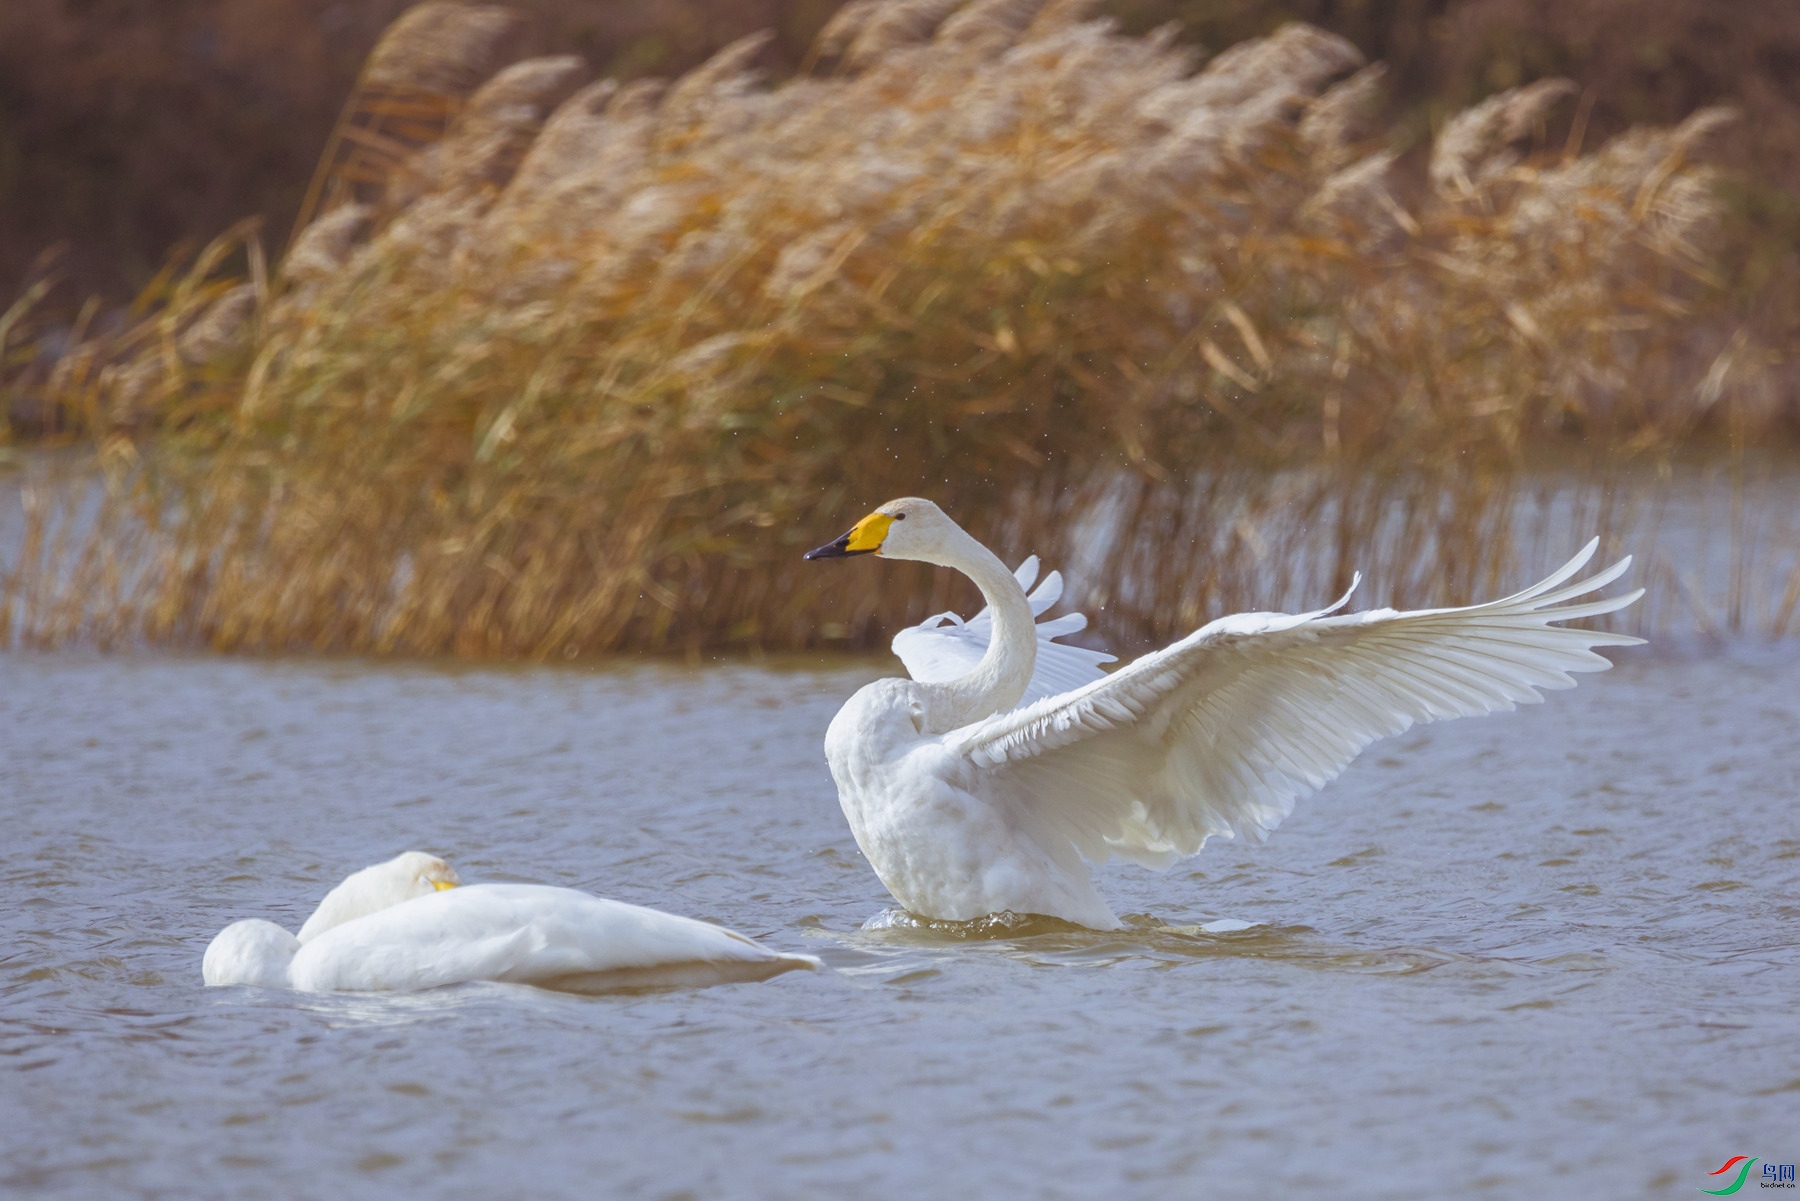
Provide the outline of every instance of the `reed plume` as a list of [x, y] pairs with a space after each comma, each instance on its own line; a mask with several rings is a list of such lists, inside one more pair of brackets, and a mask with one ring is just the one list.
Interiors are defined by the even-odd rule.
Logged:
[[[887, 496], [927, 493], [1014, 560], [1031, 550], [1079, 568], [1079, 597], [1115, 644], [1163, 640], [1221, 609], [1313, 600], [1360, 568], [1384, 573], [1399, 604], [1453, 600], [1498, 582], [1545, 533], [1519, 473], [1582, 435], [1590, 491], [1756, 395], [1758, 355], [1695, 321], [1712, 296], [1704, 244], [1719, 207], [1699, 151], [1725, 112], [1702, 112], [1675, 130], [1636, 130], [1587, 155], [1523, 154], [1537, 116], [1568, 90], [1556, 80], [1503, 94], [1444, 126], [1417, 202], [1371, 121], [1380, 74], [1345, 40], [1298, 23], [1219, 55], [1200, 69], [1165, 36], [1125, 38], [1069, 2], [894, 0], [846, 7], [821, 35], [812, 73], [767, 89], [748, 38], [672, 84], [580, 85], [578, 63], [532, 59], [463, 94], [439, 138], [382, 159], [326, 156], [341, 203], [298, 238], [246, 344], [198, 369], [178, 349], [186, 320], [123, 371], [155, 371], [163, 414], [128, 490], [148, 532], [99, 556], [130, 559], [102, 604], [74, 589], [12, 618], [22, 639], [78, 638], [89, 626], [229, 649], [548, 657], [646, 649], [857, 644], [951, 602], [946, 578], [906, 567], [876, 577], [803, 567], [798, 553]], [[1591, 513], [1615, 531], [1629, 514]]]

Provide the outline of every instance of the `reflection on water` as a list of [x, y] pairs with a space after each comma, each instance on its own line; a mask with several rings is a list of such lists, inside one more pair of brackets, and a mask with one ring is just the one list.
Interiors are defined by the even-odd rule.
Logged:
[[[1226, 920], [1192, 925], [1171, 925], [1144, 915], [1127, 915], [1125, 931], [1098, 932], [1042, 915], [999, 915], [975, 922], [941, 922], [889, 910], [880, 916], [879, 924], [841, 939], [847, 946], [876, 952], [860, 963], [844, 958], [835, 962], [841, 970], [892, 970], [892, 964], [877, 952], [958, 947], [1002, 954], [1021, 963], [1037, 965], [1111, 966], [1132, 959], [1148, 966], [1173, 967], [1213, 958], [1261, 958], [1327, 970], [1406, 973], [1424, 971], [1461, 957], [1424, 948], [1335, 946], [1319, 940], [1308, 926], [1277, 928]], [[1231, 926], [1248, 925], [1246, 929], [1207, 930], [1207, 926]]]
[[[1800, 820], [1800, 658], [1745, 650], [1703, 658], [1628, 653], [1624, 666], [1522, 714], [1427, 729], [1377, 747], [1260, 848], [1222, 842], [1166, 875], [1109, 866], [1101, 885], [1127, 928], [1103, 933], [1029, 916], [956, 926], [897, 915], [846, 833], [819, 747], [826, 721], [870, 669], [624, 667], [602, 672], [441, 669], [284, 662], [10, 656], [0, 662], [0, 1192], [30, 1196], [205, 1195], [383, 1198], [422, 1190], [530, 1197], [1139, 1197], [1313, 1194], [1337, 1197], [1684, 1196], [1728, 1155], [1799, 1153]], [[494, 984], [388, 997], [200, 988], [201, 951], [227, 921], [257, 915], [293, 926], [349, 870], [415, 846], [450, 856], [465, 879], [557, 883], [710, 919], [828, 964], [757, 984], [580, 995]]]

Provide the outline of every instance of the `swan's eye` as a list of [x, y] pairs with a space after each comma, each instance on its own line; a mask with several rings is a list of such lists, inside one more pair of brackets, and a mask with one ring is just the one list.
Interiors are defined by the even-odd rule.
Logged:
[[902, 512], [894, 515], [894, 520], [905, 520], [906, 514]]

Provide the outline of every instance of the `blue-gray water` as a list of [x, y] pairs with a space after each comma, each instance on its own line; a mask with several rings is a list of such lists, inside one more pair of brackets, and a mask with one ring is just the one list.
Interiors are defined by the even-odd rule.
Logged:
[[[1126, 934], [1047, 933], [985, 941], [859, 926], [888, 903], [845, 830], [818, 744], [831, 713], [872, 668], [520, 671], [73, 655], [0, 655], [0, 1187], [6, 1196], [706, 1198], [1620, 1197], [1690, 1196], [1729, 1155], [1800, 1159], [1800, 659], [1790, 650], [1668, 658], [1627, 650], [1620, 668], [1522, 713], [1433, 727], [1376, 747], [1259, 848], [1220, 842], [1167, 875], [1109, 866], [1102, 887], [1120, 912], [1144, 915]], [[199, 986], [201, 951], [227, 921], [260, 915], [294, 926], [350, 870], [414, 846], [448, 855], [466, 879], [552, 882], [723, 922], [832, 966], [755, 985], [594, 997], [478, 985], [407, 996], [312, 996]], [[1169, 931], [1221, 916], [1262, 923], [1240, 935]]]

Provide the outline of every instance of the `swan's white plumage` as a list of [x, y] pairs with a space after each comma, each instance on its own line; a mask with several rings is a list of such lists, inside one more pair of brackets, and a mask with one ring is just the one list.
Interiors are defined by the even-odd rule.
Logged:
[[300, 949], [289, 971], [293, 987], [305, 991], [418, 989], [471, 981], [553, 983], [682, 965], [759, 969], [816, 966], [811, 958], [778, 954], [724, 927], [556, 887], [518, 884], [479, 884], [418, 898], [332, 929]]
[[1549, 624], [1613, 612], [1637, 600], [1642, 591], [1584, 604], [1565, 603], [1610, 583], [1629, 567], [1629, 557], [1572, 588], [1554, 590], [1593, 557], [1597, 539], [1548, 580], [1511, 598], [1464, 608], [1401, 612], [1385, 609], [1340, 616], [1252, 614], [1221, 619], [1091, 686], [957, 731], [946, 739], [947, 749], [985, 769], [995, 791], [1026, 800], [1033, 822], [1098, 861], [1113, 853], [1158, 867], [1198, 851], [1212, 835], [1262, 837], [1291, 812], [1294, 802], [1338, 776], [1369, 743], [1426, 722], [1491, 713], [1542, 700], [1541, 691], [1574, 687], [1572, 674], [1611, 667], [1592, 647], [1640, 643], [1633, 637]]
[[[952, 680], [974, 669], [988, 650], [993, 633], [993, 610], [987, 606], [966, 622], [953, 612], [939, 613], [918, 625], [901, 630], [892, 641], [892, 649], [915, 681], [936, 683]], [[1114, 662], [1116, 657], [1104, 652], [1062, 644], [1053, 639], [1080, 632], [1088, 625], [1084, 613], [1073, 613], [1035, 623], [1038, 642], [1035, 666], [1021, 703], [1028, 704], [1076, 689], [1106, 676], [1101, 664]], [[1013, 574], [1027, 594], [1034, 618], [1059, 602], [1064, 588], [1061, 573], [1052, 570], [1034, 590], [1040, 560], [1034, 555], [1027, 558]]]
[[[1592, 559], [1598, 540], [1541, 583], [1502, 600], [1463, 608], [1333, 615], [1345, 602], [1309, 614], [1246, 613], [1218, 619], [1173, 645], [1071, 691], [1014, 707], [1007, 681], [1019, 678], [1040, 642], [1003, 566], [928, 502], [908, 498], [876, 511], [897, 514], [878, 553], [954, 566], [971, 575], [1003, 618], [979, 671], [949, 682], [879, 681], [854, 695], [833, 721], [825, 746], [849, 824], [871, 864], [902, 906], [927, 917], [962, 921], [1003, 910], [1046, 914], [1102, 928], [1119, 924], [1092, 886], [1086, 863], [1118, 855], [1158, 868], [1197, 852], [1212, 835], [1262, 837], [1290, 813], [1296, 800], [1326, 785], [1369, 743], [1423, 722], [1488, 713], [1542, 700], [1540, 691], [1573, 687], [1572, 674], [1611, 666], [1594, 648], [1639, 643], [1629, 636], [1552, 624], [1621, 610], [1643, 594], [1577, 602], [1625, 573], [1629, 558], [1577, 584], [1568, 583]], [[986, 712], [948, 726], [933, 715], [965, 715]]]
[[357, 871], [331, 890], [298, 931], [298, 942], [305, 944], [330, 929], [362, 916], [377, 912], [410, 899], [425, 897], [438, 890], [455, 887], [461, 883], [457, 873], [442, 859], [423, 852], [403, 852], [390, 860]]
[[[764, 978], [794, 968], [819, 966], [814, 957], [777, 953], [738, 933], [719, 926], [558, 887], [516, 884], [485, 884], [428, 891], [326, 926], [309, 921], [313, 934], [304, 942], [272, 923], [253, 919], [228, 926], [209, 946], [202, 965], [207, 985], [244, 984], [312, 991], [400, 991], [479, 981], [597, 988], [612, 984], [707, 983]], [[384, 874], [401, 881], [415, 869], [396, 860], [356, 873], [360, 893], [396, 890], [378, 879]]]
[[203, 957], [202, 973], [204, 983], [209, 986], [238, 984], [272, 988], [291, 988], [289, 968], [301, 945], [294, 934], [271, 922], [257, 919], [234, 922], [212, 940]]

